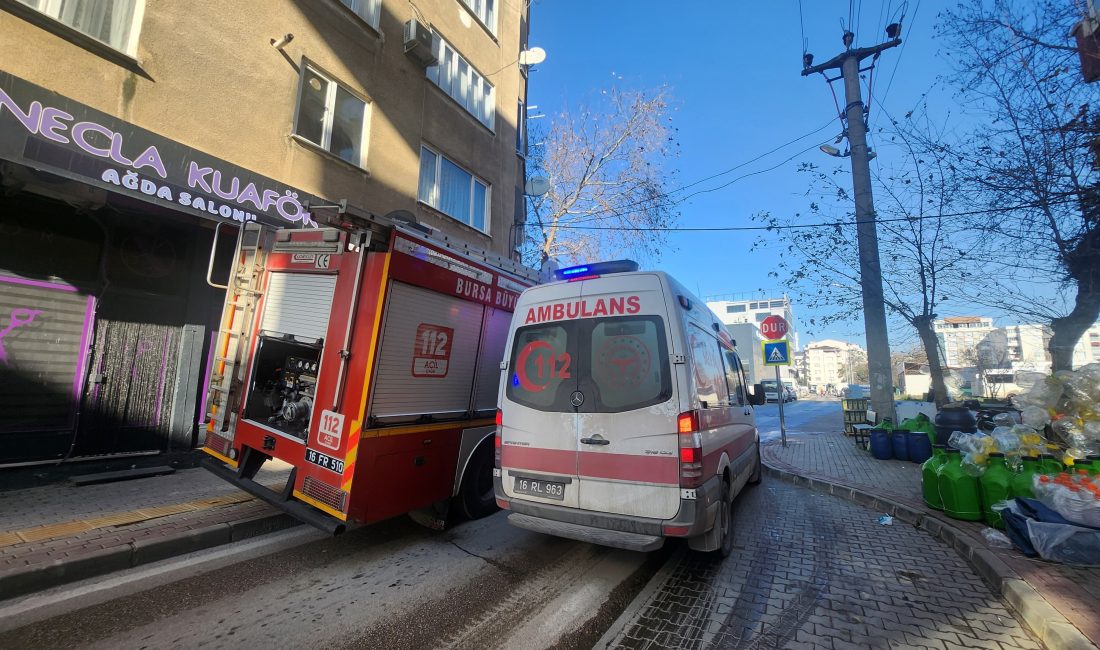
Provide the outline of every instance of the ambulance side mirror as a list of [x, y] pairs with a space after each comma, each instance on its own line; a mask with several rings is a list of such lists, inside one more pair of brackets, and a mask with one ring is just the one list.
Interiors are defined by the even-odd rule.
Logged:
[[764, 388], [762, 384], [758, 383], [752, 386], [752, 391], [749, 396], [749, 403], [754, 406], [758, 405], [762, 405], [766, 403], [766, 398]]

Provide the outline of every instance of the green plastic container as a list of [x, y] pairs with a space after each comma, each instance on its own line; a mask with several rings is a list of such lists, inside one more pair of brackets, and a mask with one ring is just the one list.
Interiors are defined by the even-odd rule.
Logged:
[[962, 458], [959, 449], [949, 448], [947, 454], [947, 462], [938, 470], [937, 479], [944, 512], [949, 516], [956, 519], [975, 521], [981, 520], [983, 515], [978, 478], [967, 474], [961, 467]]
[[942, 498], [940, 498], [937, 474], [941, 466], [947, 461], [946, 446], [938, 445], [933, 447], [933, 455], [922, 464], [922, 492], [924, 502], [931, 508], [938, 510], [943, 510]]
[[1011, 483], [1011, 492], [1014, 497], [1034, 498], [1033, 483], [1033, 477], [1037, 474], [1043, 473], [1040, 464], [1040, 459], [1036, 457], [1023, 457], [1020, 471], [1013, 476]]
[[992, 506], [1011, 497], [1011, 485], [1014, 474], [1008, 467], [1002, 453], [994, 453], [989, 455], [989, 462], [985, 471], [979, 479], [979, 485], [984, 519], [989, 525], [1000, 529], [1004, 528], [1003, 520], [999, 513], [993, 511]]
[[1049, 474], [1056, 474], [1062, 472], [1066, 467], [1054, 456], [1050, 454], [1041, 454], [1039, 457], [1040, 473]]

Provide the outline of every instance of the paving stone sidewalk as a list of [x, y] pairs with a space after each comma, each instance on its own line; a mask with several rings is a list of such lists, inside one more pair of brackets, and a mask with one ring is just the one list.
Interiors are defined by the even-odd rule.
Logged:
[[[66, 482], [24, 489], [0, 492], [0, 578], [9, 573], [74, 561], [135, 543], [163, 539], [213, 526], [275, 515], [278, 511], [201, 468], [179, 470], [169, 475], [78, 487]], [[282, 486], [289, 471], [286, 467], [265, 467], [256, 478], [262, 484]]]
[[[791, 436], [786, 448], [771, 440], [763, 446], [762, 452], [765, 462], [773, 467], [806, 476], [865, 490], [924, 511], [948, 522], [978, 540], [982, 540], [981, 531], [986, 527], [983, 523], [952, 520], [941, 513], [927, 508], [922, 502], [920, 468], [916, 463], [895, 460], [885, 461], [877, 460], [842, 433], [841, 412], [838, 405], [835, 418], [821, 423], [821, 433]], [[990, 548], [992, 552], [1042, 595], [1044, 599], [1096, 645], [1100, 644], [1100, 567], [1075, 567], [1029, 559], [1014, 550]]]
[[633, 616], [600, 647], [649, 649], [758, 648], [823, 648], [832, 650], [874, 648], [929, 648], [939, 650], [982, 648], [1009, 650], [1040, 647], [1030, 632], [1020, 625], [990, 589], [956, 553], [921, 530], [905, 525], [879, 526], [876, 512], [833, 496], [769, 479], [741, 494], [734, 506], [735, 549], [724, 561], [687, 551], [658, 574], [659, 587], [641, 598]]

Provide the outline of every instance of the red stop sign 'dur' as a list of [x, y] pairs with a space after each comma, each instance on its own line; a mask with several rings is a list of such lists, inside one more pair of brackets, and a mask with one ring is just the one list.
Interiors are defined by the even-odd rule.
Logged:
[[786, 321], [782, 316], [773, 315], [766, 318], [762, 321], [760, 327], [761, 333], [767, 340], [775, 340], [780, 339], [785, 336], [788, 330], [788, 326]]

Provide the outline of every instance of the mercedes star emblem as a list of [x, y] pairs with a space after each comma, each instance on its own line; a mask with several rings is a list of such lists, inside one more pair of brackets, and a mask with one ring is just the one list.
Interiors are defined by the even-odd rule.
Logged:
[[579, 391], [574, 391], [571, 395], [570, 401], [573, 407], [579, 407], [583, 404], [584, 400], [584, 395]]

